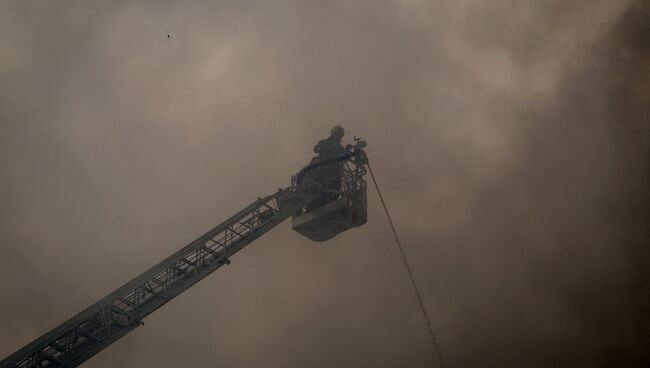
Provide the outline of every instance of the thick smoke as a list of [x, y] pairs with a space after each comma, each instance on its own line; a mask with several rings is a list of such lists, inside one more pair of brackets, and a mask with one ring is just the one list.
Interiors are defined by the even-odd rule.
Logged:
[[[94, 302], [255, 199], [288, 184], [289, 177], [310, 159], [312, 146], [336, 124], [369, 141], [368, 153], [406, 247], [448, 367], [638, 367], [650, 365], [649, 234], [650, 80], [650, 5], [640, 1], [392, 1], [264, 2], [42, 2], [6, 1], [0, 4], [0, 174], [0, 357], [6, 356]], [[435, 361], [417, 303], [376, 196], [371, 189], [368, 224], [318, 246], [282, 225], [238, 254], [230, 267], [220, 270], [145, 320], [143, 326], [87, 362], [87, 367], [212, 366], [249, 367], [430, 367]]]

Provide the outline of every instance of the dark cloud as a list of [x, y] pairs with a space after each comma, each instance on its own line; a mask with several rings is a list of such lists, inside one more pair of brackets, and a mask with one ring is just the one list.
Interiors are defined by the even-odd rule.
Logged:
[[[287, 184], [290, 176], [308, 161], [312, 146], [337, 123], [368, 140], [370, 157], [406, 247], [449, 367], [501, 366], [632, 367], [649, 365], [648, 270], [650, 57], [647, 1], [456, 1], [397, 1], [244, 3], [240, 2], [52, 3], [3, 2], [0, 6], [0, 173], [0, 270], [0, 356], [8, 355], [136, 275], [256, 198]], [[146, 324], [85, 364], [90, 367], [194, 366], [275, 367], [432, 366], [427, 331], [377, 199], [372, 192], [368, 224], [318, 247], [282, 225], [237, 255], [230, 267], [220, 270], [145, 320]]]

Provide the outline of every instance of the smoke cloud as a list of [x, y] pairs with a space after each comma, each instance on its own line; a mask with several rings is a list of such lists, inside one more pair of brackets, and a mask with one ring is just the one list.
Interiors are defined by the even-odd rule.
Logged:
[[[368, 153], [410, 259], [448, 367], [644, 367], [650, 364], [649, 249], [650, 189], [650, 5], [641, 1], [418, 1], [239, 2], [235, 1], [150, 2], [10, 1], [0, 3], [0, 357], [7, 356], [140, 273], [254, 200], [289, 184], [289, 177], [310, 160], [313, 145], [337, 123], [345, 127], [348, 142], [355, 134], [369, 141]], [[146, 319], [144, 325], [87, 362], [85, 367], [214, 366], [247, 367], [429, 367], [435, 363], [425, 325], [374, 189], [369, 190], [369, 222], [320, 246], [281, 225], [236, 255], [231, 266], [223, 268]]]

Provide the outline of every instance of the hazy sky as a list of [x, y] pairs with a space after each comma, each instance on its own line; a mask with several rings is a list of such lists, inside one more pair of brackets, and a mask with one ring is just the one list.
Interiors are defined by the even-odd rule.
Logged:
[[[311, 1], [142, 1], [4, 1], [0, 6], [0, 358], [15, 351], [158, 262], [255, 199], [288, 185], [290, 176], [311, 159], [313, 145], [336, 124], [368, 141], [368, 154], [408, 253], [448, 367], [638, 367], [650, 365], [649, 187], [650, 127], [650, 7], [647, 2], [599, 0]], [[85, 367], [431, 367], [435, 362], [417, 302], [374, 190], [369, 191], [369, 223], [322, 244], [311, 242], [282, 224], [235, 256], [232, 262], [146, 319], [144, 325], [86, 363]]]

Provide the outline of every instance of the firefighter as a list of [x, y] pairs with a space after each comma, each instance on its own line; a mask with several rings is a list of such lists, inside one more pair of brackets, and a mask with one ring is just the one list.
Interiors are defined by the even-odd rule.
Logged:
[[[315, 201], [310, 207], [315, 208], [319, 207], [337, 198], [338, 198], [341, 187], [342, 162], [334, 162], [318, 168], [313, 171], [312, 177], [323, 184], [332, 191], [322, 198]], [[345, 149], [341, 143], [344, 133], [344, 129], [339, 125], [335, 125], [330, 132], [330, 137], [322, 140], [314, 147], [314, 152], [318, 154], [314, 161], [319, 162], [338, 158], [346, 155]]]
[[322, 161], [335, 158], [340, 157], [346, 154], [345, 150], [341, 142], [344, 135], [344, 129], [339, 125], [337, 125], [332, 128], [330, 133], [330, 137], [322, 140], [314, 147], [314, 152], [318, 154], [318, 161]]

